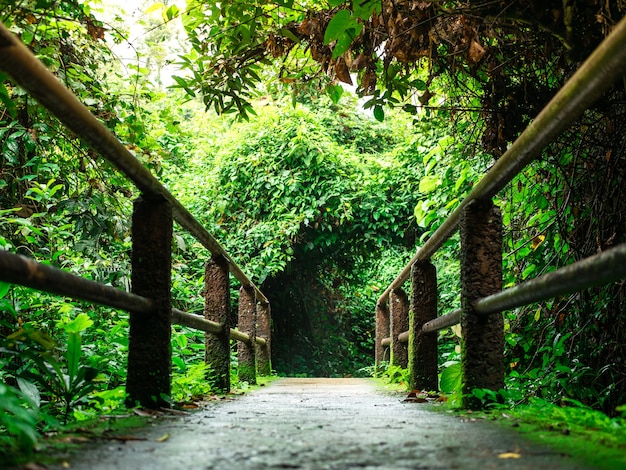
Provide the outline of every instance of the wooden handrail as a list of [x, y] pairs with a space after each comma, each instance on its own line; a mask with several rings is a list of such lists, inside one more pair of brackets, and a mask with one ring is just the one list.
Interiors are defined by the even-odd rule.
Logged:
[[68, 128], [92, 147], [103, 157], [114, 165], [133, 182], [145, 197], [164, 198], [172, 205], [174, 219], [215, 256], [221, 256], [228, 260], [230, 270], [243, 286], [254, 288], [259, 302], [268, 303], [267, 298], [242, 271], [220, 244], [191, 214], [143, 165], [111, 131], [109, 131], [43, 64], [0, 22], [0, 69], [8, 75], [54, 115]]
[[[172, 323], [193, 328], [199, 330], [211, 333], [221, 333], [223, 330], [223, 326], [219, 323], [205, 319], [198, 315], [192, 314], [176, 309], [172, 309]], [[235, 329], [230, 328], [229, 331], [230, 338], [236, 340], [249, 344], [252, 342], [250, 336]], [[254, 342], [261, 346], [265, 346], [267, 342], [264, 338], [259, 337], [255, 337]]]
[[153, 307], [150, 299], [90, 280], [81, 277], [51, 266], [37, 262], [27, 257], [0, 250], [0, 281], [19, 284], [28, 287], [60, 295], [88, 301], [114, 308], [118, 308], [137, 313], [150, 313]]

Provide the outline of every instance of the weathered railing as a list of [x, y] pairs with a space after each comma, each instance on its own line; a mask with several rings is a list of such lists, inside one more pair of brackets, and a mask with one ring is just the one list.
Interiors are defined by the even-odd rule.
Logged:
[[[525, 166], [538, 157], [544, 148], [566, 129], [626, 71], [626, 18], [624, 18], [499, 160], [417, 252], [379, 299], [376, 306], [376, 364], [380, 364], [385, 357], [385, 348], [390, 347], [390, 363], [409, 367], [410, 386], [415, 389], [437, 390], [437, 338], [436, 331], [460, 323], [463, 337], [462, 364], [465, 395], [475, 388], [501, 389], [504, 385], [503, 326], [502, 311], [626, 278], [626, 244], [622, 245], [506, 290], [502, 291], [502, 227], [499, 209], [492, 204], [492, 198], [509, 183]], [[437, 275], [429, 258], [460, 228], [461, 243], [461, 309], [437, 318]], [[401, 287], [410, 276], [412, 285], [410, 302]]]
[[[232, 260], [223, 248], [188, 211], [125, 147], [13, 34], [0, 23], [0, 69], [57, 117], [63, 124], [129, 178], [142, 193], [135, 202], [132, 219], [132, 293], [121, 291], [5, 251], [0, 251], [0, 280], [125, 310], [130, 312], [130, 328], [127, 389], [129, 403], [152, 406], [164, 404], [163, 397], [171, 394], [171, 322], [206, 331], [206, 360], [213, 372], [216, 388], [230, 390], [230, 338], [238, 340], [239, 378], [255, 384], [257, 370], [262, 375], [270, 375], [270, 307], [267, 298]], [[195, 237], [212, 255], [206, 265], [204, 318], [171, 308], [171, 247], [173, 220]], [[241, 283], [239, 303], [239, 331], [229, 328], [230, 290], [230, 272]]]

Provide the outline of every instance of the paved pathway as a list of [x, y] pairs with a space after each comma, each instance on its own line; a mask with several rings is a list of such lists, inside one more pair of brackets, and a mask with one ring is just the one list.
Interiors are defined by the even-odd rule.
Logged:
[[[429, 410], [429, 405], [402, 402], [404, 397], [383, 392], [371, 381], [364, 379], [280, 379], [266, 387], [230, 401], [217, 402], [198, 412], [161, 421], [137, 434], [146, 439], [124, 443], [108, 442], [69, 461], [70, 468], [95, 470], [228, 469], [426, 469], [583, 469], [568, 457], [550, 450], [528, 445], [512, 430], [485, 421], [469, 422], [448, 414]], [[502, 459], [501, 454], [520, 454], [520, 458]]]

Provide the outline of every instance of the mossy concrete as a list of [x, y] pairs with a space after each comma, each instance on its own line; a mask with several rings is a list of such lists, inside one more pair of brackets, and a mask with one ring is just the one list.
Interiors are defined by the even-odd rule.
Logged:
[[259, 469], [276, 468], [331, 469], [363, 468], [368, 469], [534, 469], [585, 469], [567, 456], [539, 445], [532, 445], [513, 430], [480, 420], [474, 421], [431, 410], [433, 405], [404, 402], [404, 395], [383, 390], [371, 379], [280, 379], [245, 396], [210, 403], [200, 411], [158, 422], [135, 435], [144, 440], [110, 441], [84, 451], [57, 468], [88, 469], [92, 470], [209, 468], [214, 469]]

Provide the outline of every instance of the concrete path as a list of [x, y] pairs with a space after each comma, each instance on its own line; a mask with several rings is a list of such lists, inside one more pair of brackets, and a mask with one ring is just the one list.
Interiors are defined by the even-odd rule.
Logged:
[[[512, 430], [484, 421], [469, 422], [447, 414], [429, 410], [429, 405], [403, 402], [403, 396], [386, 393], [377, 388], [373, 382], [365, 379], [280, 379], [266, 387], [230, 401], [217, 402], [187, 416], [159, 420], [155, 425], [135, 434], [146, 439], [123, 443], [108, 442], [69, 461], [70, 468], [96, 470], [229, 469], [455, 469], [583, 469], [568, 457], [549, 450], [529, 445]], [[519, 454], [520, 458], [503, 458], [510, 457]]]

